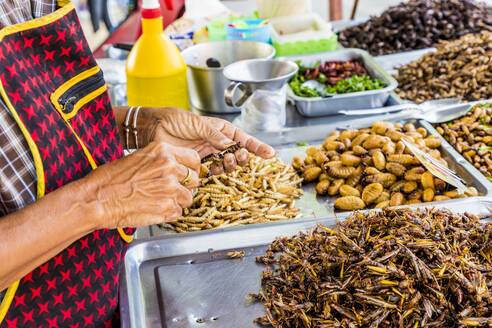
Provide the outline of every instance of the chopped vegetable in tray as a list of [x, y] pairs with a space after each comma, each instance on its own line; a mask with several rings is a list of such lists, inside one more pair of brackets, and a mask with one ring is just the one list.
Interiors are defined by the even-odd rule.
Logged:
[[[302, 97], [316, 97], [325, 96], [328, 94], [340, 94], [379, 89], [386, 87], [385, 83], [378, 79], [372, 79], [363, 65], [359, 60], [354, 59], [349, 61], [328, 61], [323, 64], [319, 62], [312, 66], [304, 66], [300, 61], [296, 62], [299, 67], [299, 71], [291, 80], [289, 84], [295, 95]], [[318, 82], [321, 86], [326, 85], [325, 90], [321, 90], [310, 86], [306, 86], [304, 83], [312, 80]]]

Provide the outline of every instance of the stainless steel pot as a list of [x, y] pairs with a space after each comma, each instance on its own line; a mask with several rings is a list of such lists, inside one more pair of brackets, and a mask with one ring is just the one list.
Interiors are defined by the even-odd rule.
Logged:
[[[271, 59], [275, 54], [275, 50], [271, 45], [264, 43], [252, 41], [217, 41], [199, 44], [184, 50], [182, 54], [188, 66], [188, 77], [189, 95], [190, 103], [192, 107], [201, 111], [213, 113], [230, 113], [239, 112], [240, 110], [236, 108], [228, 106], [224, 100], [224, 91], [231, 81], [224, 77], [223, 73], [223, 69], [230, 64], [241, 60], [262, 58], [263, 59]], [[216, 58], [222, 66], [218, 68], [207, 67], [206, 62], [210, 58]]]

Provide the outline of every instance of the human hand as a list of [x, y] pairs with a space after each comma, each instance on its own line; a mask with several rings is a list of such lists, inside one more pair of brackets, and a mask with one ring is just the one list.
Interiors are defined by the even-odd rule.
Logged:
[[[205, 117], [197, 115], [179, 108], [144, 108], [145, 117], [151, 117], [147, 119], [154, 122], [152, 128], [150, 128], [147, 137], [149, 141], [165, 142], [176, 146], [190, 148], [198, 152], [201, 158], [213, 153], [221, 151], [233, 144], [239, 142], [245, 147], [234, 154], [225, 154], [223, 163], [226, 171], [231, 171], [235, 168], [236, 164], [244, 165], [248, 163], [249, 157], [249, 151], [258, 155], [264, 158], [272, 158], [275, 154], [275, 150], [270, 146], [247, 134], [232, 124], [224, 120], [211, 117]], [[216, 168], [212, 173], [216, 174], [220, 173], [220, 168]]]
[[[98, 168], [83, 179], [86, 192], [100, 205], [102, 219], [98, 228], [108, 228], [108, 229], [144, 226], [173, 221], [182, 215], [182, 209], [191, 206], [193, 197], [190, 190], [198, 186], [198, 175], [200, 167], [200, 158], [197, 152], [191, 149], [173, 146], [162, 142], [152, 142], [145, 147], [128, 156], [102, 166]], [[182, 185], [183, 180], [187, 177], [189, 171], [192, 177], [187, 185]]]

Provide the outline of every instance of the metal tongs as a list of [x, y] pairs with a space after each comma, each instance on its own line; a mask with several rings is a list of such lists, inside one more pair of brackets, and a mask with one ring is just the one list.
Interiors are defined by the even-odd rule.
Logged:
[[420, 150], [418, 147], [406, 138], [404, 136], [401, 140], [408, 149], [409, 149], [431, 174], [437, 177], [451, 185], [457, 188], [458, 193], [461, 194], [468, 192], [468, 190], [463, 181], [456, 173], [443, 165], [436, 159]]
[[338, 113], [350, 116], [361, 115], [366, 115], [383, 114], [400, 111], [407, 111], [410, 118], [421, 119], [428, 121], [430, 123], [440, 123], [447, 122], [465, 115], [465, 114], [474, 106], [468, 103], [460, 103], [460, 99], [456, 98], [449, 98], [445, 99], [440, 99], [428, 101], [418, 104], [409, 103], [373, 109], [351, 110], [343, 110]]

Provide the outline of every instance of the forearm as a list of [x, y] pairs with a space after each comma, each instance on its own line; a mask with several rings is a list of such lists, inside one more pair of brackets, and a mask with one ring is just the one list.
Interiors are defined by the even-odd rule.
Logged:
[[[154, 112], [155, 108], [141, 107], [137, 119], [137, 125], [139, 148], [145, 147], [151, 140], [154, 133], [157, 122], [154, 118]], [[136, 149], [132, 129], [131, 127], [130, 130], [128, 137], [128, 146], [126, 143], [126, 134], [124, 124], [129, 107], [127, 106], [117, 106], [113, 108], [115, 119], [118, 127], [122, 144], [124, 149]], [[133, 113], [130, 116], [129, 126], [132, 127], [133, 121]], [[133, 112], [135, 111], [134, 107]]]
[[75, 241], [97, 229], [102, 215], [101, 205], [91, 198], [91, 192], [80, 179], [51, 193], [34, 203], [14, 213], [0, 219], [0, 258], [2, 262], [0, 266], [0, 291], [4, 289], [59, 253]]

